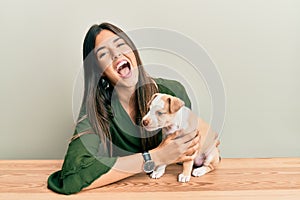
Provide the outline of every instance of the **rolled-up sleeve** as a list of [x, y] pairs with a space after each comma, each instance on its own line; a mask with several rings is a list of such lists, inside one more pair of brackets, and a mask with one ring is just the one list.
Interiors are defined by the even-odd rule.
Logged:
[[56, 172], [50, 175], [48, 179], [48, 188], [56, 192], [64, 194], [69, 194], [76, 193], [80, 191], [85, 187], [89, 186], [93, 181], [109, 171], [112, 167], [116, 161], [117, 157], [105, 157], [97, 156], [97, 152], [99, 141], [98, 136], [94, 134], [88, 134], [80, 137], [70, 143], [63, 163], [62, 170]]
[[[55, 172], [49, 176], [48, 181], [48, 188], [58, 193], [65, 194], [71, 194], [76, 193], [80, 191], [85, 187], [89, 186], [92, 182], [110, 170], [116, 161], [117, 157], [102, 156], [100, 156], [99, 147], [101, 143], [99, 136], [94, 133], [85, 134], [75, 139], [69, 144], [67, 152], [64, 159], [63, 165], [61, 170]], [[74, 132], [74, 136], [84, 131], [91, 130], [91, 127], [88, 119], [86, 118], [77, 124]]]

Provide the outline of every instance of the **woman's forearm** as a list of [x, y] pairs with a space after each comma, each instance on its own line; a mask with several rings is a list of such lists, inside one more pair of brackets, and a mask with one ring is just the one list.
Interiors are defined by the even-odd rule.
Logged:
[[[177, 162], [189, 161], [192, 159], [195, 152], [198, 148], [199, 141], [200, 137], [196, 131], [179, 138], [175, 138], [181, 133], [178, 131], [173, 134], [169, 135], [158, 147], [149, 151], [152, 159], [155, 162], [156, 166], [164, 164], [169, 164]], [[116, 161], [113, 167], [108, 172], [97, 179], [89, 186], [83, 190], [91, 189], [103, 186], [123, 179], [134, 175], [143, 172], [143, 166], [144, 160], [141, 153], [137, 153], [129, 156], [119, 157]]]
[[94, 189], [95, 188], [107, 185], [109, 184], [123, 179], [134, 175], [143, 172], [142, 168], [143, 164], [144, 161], [141, 153], [137, 153], [129, 156], [119, 157], [113, 167], [108, 172], [97, 179], [89, 186], [83, 189], [84, 190]]

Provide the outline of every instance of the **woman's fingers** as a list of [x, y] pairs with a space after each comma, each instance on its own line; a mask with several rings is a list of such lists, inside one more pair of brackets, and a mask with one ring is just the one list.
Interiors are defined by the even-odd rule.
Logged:
[[200, 143], [201, 135], [198, 133], [200, 132], [198, 132], [194, 139], [192, 141], [191, 146], [196, 145], [194, 144], [199, 144]]
[[178, 137], [182, 132], [182, 130], [178, 130], [173, 133], [169, 135], [168, 135], [166, 139], [172, 140], [177, 138], [175, 137]]
[[179, 131], [176, 131], [172, 134], [168, 135], [162, 143], [156, 148], [157, 152], [159, 152], [159, 160], [163, 163], [168, 164], [176, 162], [186, 161], [191, 160], [195, 158], [199, 149], [200, 143], [200, 135], [199, 131], [195, 131], [185, 134], [182, 133], [182, 130], [177, 130]]
[[179, 141], [186, 144], [187, 143], [192, 142], [190, 141], [194, 141], [193, 140], [197, 135], [197, 131], [195, 131], [191, 133], [188, 133], [177, 139], [178, 141], [179, 143]]
[[197, 154], [199, 149], [201, 136], [199, 131], [195, 131], [194, 133], [189, 133], [191, 134], [186, 135], [179, 139], [182, 139], [184, 143], [182, 144], [181, 145], [182, 149], [182, 153], [184, 153], [180, 156], [180, 160], [182, 161], [186, 161], [191, 160], [195, 158]]
[[191, 161], [195, 159], [198, 154], [198, 150], [197, 150], [191, 155], [185, 155], [181, 156], [178, 160], [178, 162], [182, 162]]
[[189, 148], [185, 153], [185, 155], [192, 155], [197, 151], [199, 150], [199, 143], [198, 143], [194, 145], [189, 147]]

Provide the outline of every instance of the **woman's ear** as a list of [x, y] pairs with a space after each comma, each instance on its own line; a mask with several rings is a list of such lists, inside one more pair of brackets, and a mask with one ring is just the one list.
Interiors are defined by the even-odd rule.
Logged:
[[167, 102], [168, 100], [169, 106], [169, 112], [172, 114], [176, 112], [182, 107], [184, 106], [184, 101], [183, 101], [180, 99], [176, 97], [168, 97]]

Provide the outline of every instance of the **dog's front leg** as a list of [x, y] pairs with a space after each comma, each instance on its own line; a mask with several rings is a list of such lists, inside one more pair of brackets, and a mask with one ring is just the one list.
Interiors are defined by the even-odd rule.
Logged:
[[160, 178], [165, 173], [165, 169], [167, 165], [159, 165], [161, 166], [157, 166], [157, 168], [151, 173], [150, 177], [156, 179]]
[[189, 182], [191, 177], [191, 173], [193, 166], [194, 161], [192, 160], [193, 161], [184, 162], [183, 165], [183, 171], [180, 175], [179, 173], [178, 180], [180, 182]]

